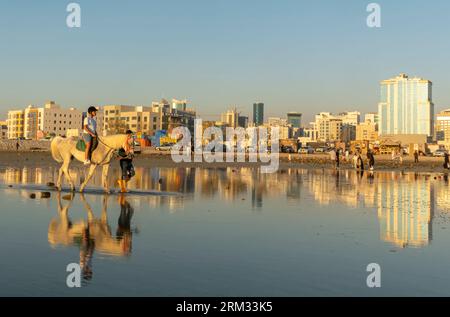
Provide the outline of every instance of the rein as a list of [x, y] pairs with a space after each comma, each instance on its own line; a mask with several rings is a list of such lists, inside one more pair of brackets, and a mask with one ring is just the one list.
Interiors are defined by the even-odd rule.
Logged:
[[108, 157], [112, 151], [115, 151], [116, 149], [108, 145], [103, 141], [102, 141], [98, 135], [97, 134], [97, 139], [99, 142], [100, 143], [105, 146], [105, 147], [109, 149], [102, 161], [96, 164], [96, 165], [100, 165], [104, 162], [105, 162]]

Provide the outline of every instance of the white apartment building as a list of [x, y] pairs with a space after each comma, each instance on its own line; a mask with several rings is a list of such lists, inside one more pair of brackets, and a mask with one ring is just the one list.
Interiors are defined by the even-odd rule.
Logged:
[[364, 118], [364, 122], [370, 122], [376, 124], [378, 127], [379, 118], [378, 113], [370, 112], [372, 113], [366, 113]]
[[42, 107], [29, 106], [23, 110], [13, 110], [8, 112], [7, 126], [9, 139], [23, 138], [28, 139], [39, 139], [49, 135], [62, 136], [66, 136], [67, 130], [78, 129], [81, 133], [82, 125], [82, 112], [74, 108], [66, 109], [62, 108], [53, 101], [49, 101]]
[[356, 111], [353, 111], [349, 112], [345, 112], [339, 113], [337, 117], [341, 118], [342, 120], [342, 124], [345, 125], [357, 126], [360, 122], [360, 112]]
[[318, 141], [327, 142], [342, 141], [343, 135], [342, 133], [344, 132], [344, 137], [345, 141], [349, 141], [354, 138], [354, 132], [356, 127], [360, 122], [360, 112], [356, 111], [352, 111], [350, 112], [344, 112], [334, 115], [329, 112], [321, 112], [315, 116], [315, 120], [312, 126], [315, 130], [315, 135]]
[[234, 128], [238, 127], [239, 123], [239, 114], [236, 108], [232, 109], [231, 109], [226, 112], [221, 114], [221, 122], [225, 123], [230, 127]]
[[287, 126], [288, 124], [288, 123], [287, 119], [283, 119], [279, 117], [269, 117], [268, 120], [268, 125], [271, 126]]

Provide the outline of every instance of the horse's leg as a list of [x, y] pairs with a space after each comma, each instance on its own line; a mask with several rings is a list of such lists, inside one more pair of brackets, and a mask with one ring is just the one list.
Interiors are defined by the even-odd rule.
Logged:
[[68, 162], [64, 162], [62, 167], [66, 178], [67, 178], [69, 182], [71, 187], [71, 189], [72, 193], [75, 189], [75, 186], [73, 181], [70, 175], [69, 169], [70, 159], [66, 161]]
[[59, 192], [61, 190], [61, 186], [62, 176], [64, 172], [63, 165], [64, 167], [64, 163], [60, 166], [58, 178], [57, 182], [56, 187]]
[[85, 187], [93, 175], [96, 167], [98, 165], [94, 164], [91, 164], [89, 170], [88, 174], [85, 180], [81, 186], [80, 188], [80, 192], [83, 192]]
[[110, 193], [108, 181], [108, 178], [109, 164], [104, 164], [102, 168], [102, 184], [106, 193]]

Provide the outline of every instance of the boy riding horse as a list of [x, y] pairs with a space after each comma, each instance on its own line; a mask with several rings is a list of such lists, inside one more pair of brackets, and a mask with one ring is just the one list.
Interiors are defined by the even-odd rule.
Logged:
[[86, 144], [84, 165], [88, 165], [92, 162], [90, 160], [91, 152], [91, 147], [95, 138], [97, 138], [97, 122], [95, 118], [96, 117], [97, 109], [92, 106], [88, 108], [88, 116], [84, 119], [83, 126], [83, 138]]

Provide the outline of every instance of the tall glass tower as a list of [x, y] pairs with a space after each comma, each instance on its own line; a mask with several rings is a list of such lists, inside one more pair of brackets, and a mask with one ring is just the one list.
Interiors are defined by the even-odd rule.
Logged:
[[297, 112], [288, 112], [287, 115], [287, 123], [292, 125], [293, 128], [301, 128], [301, 122], [302, 114]]
[[401, 74], [394, 78], [381, 81], [380, 85], [381, 89], [380, 101], [378, 105], [379, 125], [380, 135], [395, 134], [425, 134], [432, 137], [434, 133], [433, 131], [434, 127], [433, 121], [434, 115], [434, 105], [432, 101], [432, 82], [428, 80], [420, 78], [410, 78], [405, 74]]
[[255, 125], [256, 126], [262, 125], [264, 122], [264, 103], [254, 103], [253, 106], [253, 122]]

